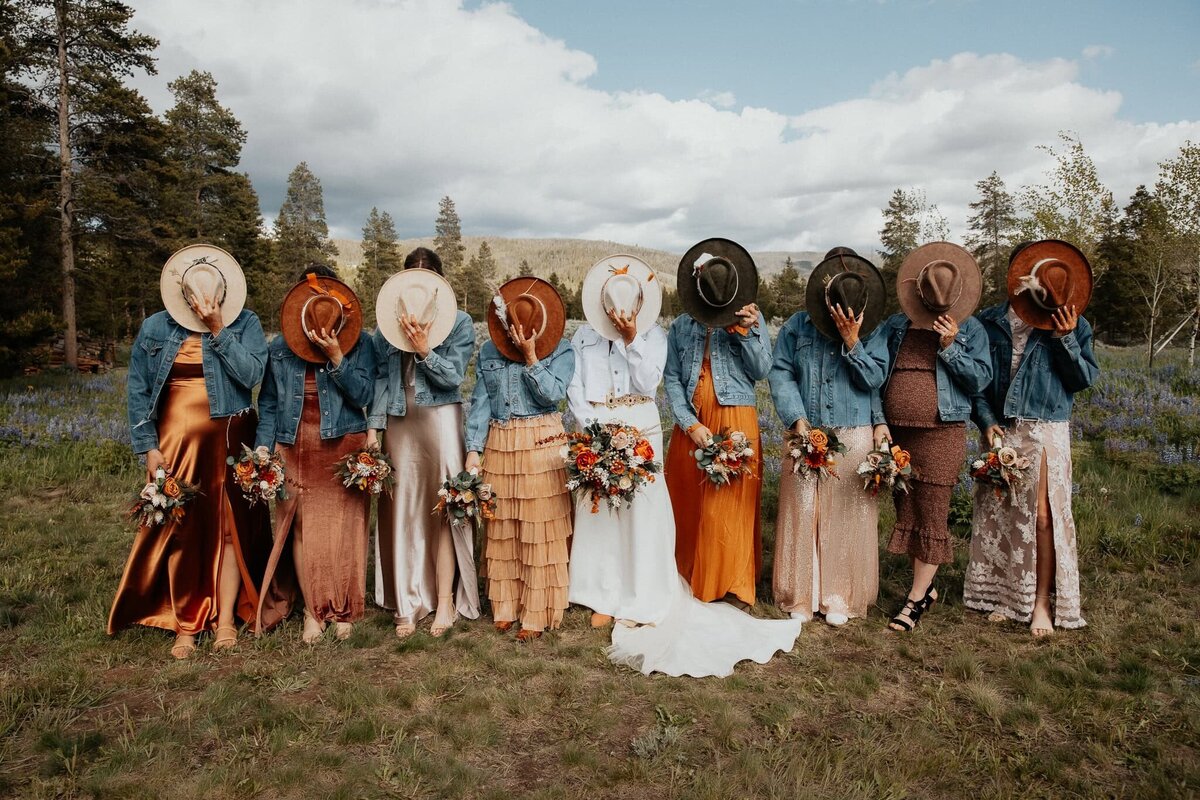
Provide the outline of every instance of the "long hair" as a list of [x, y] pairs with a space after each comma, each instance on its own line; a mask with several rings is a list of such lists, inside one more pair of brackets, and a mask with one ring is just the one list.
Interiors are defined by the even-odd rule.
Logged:
[[430, 249], [425, 247], [417, 247], [407, 255], [404, 261], [404, 269], [421, 268], [428, 269], [433, 271], [444, 277], [444, 273], [441, 260], [437, 253]]
[[307, 275], [311, 273], [315, 274], [319, 277], [340, 280], [338, 274], [331, 268], [324, 264], [313, 262], [301, 270], [297, 278], [297, 282], [305, 280]]

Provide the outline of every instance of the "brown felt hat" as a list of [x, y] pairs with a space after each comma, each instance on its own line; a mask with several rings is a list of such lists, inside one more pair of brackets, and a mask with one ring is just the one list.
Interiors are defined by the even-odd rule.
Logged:
[[311, 363], [325, 363], [328, 356], [309, 339], [309, 333], [317, 333], [322, 329], [334, 332], [344, 353], [349, 353], [358, 342], [362, 327], [362, 311], [358, 298], [350, 287], [340, 280], [309, 273], [288, 292], [281, 305], [280, 322], [282, 335], [287, 345], [296, 356]]
[[938, 316], [947, 314], [960, 324], [976, 310], [982, 293], [982, 274], [974, 257], [964, 247], [948, 242], [933, 242], [917, 248], [906, 257], [897, 274], [897, 295], [900, 307], [916, 329], [930, 329]]
[[759, 278], [756, 266], [749, 252], [736, 242], [722, 238], [712, 238], [700, 242], [691, 247], [681, 259], [677, 274], [677, 292], [682, 308], [697, 321], [710, 328], [724, 328], [739, 322], [736, 312], [744, 306], [757, 301]]
[[886, 291], [882, 275], [874, 265], [848, 248], [835, 248], [810, 274], [806, 288], [806, 309], [814, 326], [827, 338], [837, 341], [841, 339], [828, 307], [840, 304], [844, 310], [855, 315], [861, 312], [864, 318], [858, 335], [864, 339], [879, 325], [885, 309]]
[[1074, 306], [1081, 315], [1089, 302], [1093, 287], [1093, 277], [1090, 265], [1081, 251], [1070, 243], [1059, 240], [1043, 240], [1026, 245], [1013, 253], [1009, 268], [1007, 283], [1009, 302], [1019, 317], [1033, 327], [1045, 330], [1053, 329], [1052, 315], [1058, 308]]
[[555, 350], [562, 338], [565, 328], [566, 313], [564, 303], [555, 288], [545, 280], [532, 276], [521, 276], [508, 281], [499, 288], [488, 308], [487, 322], [491, 340], [502, 355], [512, 361], [524, 362], [524, 357], [507, 333], [510, 327], [520, 325], [526, 336], [536, 333], [535, 353], [538, 360], [544, 359]]

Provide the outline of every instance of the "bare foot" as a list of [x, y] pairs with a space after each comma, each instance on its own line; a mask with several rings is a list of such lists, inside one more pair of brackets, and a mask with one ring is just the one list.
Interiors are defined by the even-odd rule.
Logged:
[[1053, 623], [1049, 608], [1045, 608], [1036, 604], [1031, 617], [1030, 629], [1031, 633], [1034, 638], [1042, 638], [1052, 635], [1054, 631], [1053, 627]]
[[335, 635], [338, 641], [344, 641], [350, 638], [353, 633], [354, 627], [353, 623], [343, 622], [337, 622], [335, 625]]
[[325, 627], [324, 623], [319, 621], [314, 617], [305, 608], [304, 617], [304, 626], [302, 636], [302, 641], [307, 644], [314, 644], [322, 635]]
[[453, 626], [457, 620], [458, 615], [453, 596], [439, 598], [434, 620], [430, 631], [432, 637], [440, 638], [446, 634]]
[[189, 634], [178, 634], [172, 647], [170, 652], [173, 657], [178, 660], [183, 660], [188, 658], [194, 653], [195, 649], [194, 636]]
[[605, 627], [613, 622], [613, 616], [597, 613], [592, 613], [590, 623], [592, 628], [598, 628]]
[[999, 611], [994, 611], [987, 616], [986, 620], [991, 623], [1002, 623], [1006, 621], [1007, 617]]

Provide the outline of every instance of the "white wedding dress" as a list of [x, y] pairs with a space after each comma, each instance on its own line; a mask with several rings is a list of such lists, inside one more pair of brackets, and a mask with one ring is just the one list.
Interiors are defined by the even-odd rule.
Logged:
[[[655, 482], [646, 486], [629, 507], [611, 510], [602, 504], [597, 514], [591, 514], [591, 499], [585, 495], [577, 500], [570, 568], [570, 601], [618, 619], [607, 654], [613, 663], [628, 666], [649, 676], [652, 672], [699, 677], [731, 675], [736, 664], [746, 659], [765, 664], [777, 651], [790, 652], [800, 631], [800, 620], [759, 620], [724, 602], [704, 603], [696, 600], [676, 569], [674, 516], [664, 477], [660, 473]], [[660, 463], [666, 453], [656, 404], [650, 402], [629, 405], [600, 403], [603, 398], [655, 394], [665, 360], [665, 334], [656, 326], [627, 350], [619, 344], [611, 345], [586, 325], [574, 337], [578, 365], [567, 396], [578, 427], [594, 419], [602, 423], [617, 421], [637, 427], [651, 442]]]

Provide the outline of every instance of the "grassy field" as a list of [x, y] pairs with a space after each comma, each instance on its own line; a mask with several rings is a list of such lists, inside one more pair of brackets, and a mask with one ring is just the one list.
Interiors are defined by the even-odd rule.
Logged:
[[[743, 664], [730, 679], [649, 678], [609, 665], [602, 652], [607, 636], [588, 627], [586, 611], [572, 608], [563, 629], [525, 647], [494, 633], [487, 619], [461, 624], [443, 641], [420, 633], [397, 643], [387, 614], [374, 610], [349, 641], [302, 645], [297, 620], [231, 653], [215, 655], [205, 643], [190, 662], [169, 660], [170, 636], [148, 629], [105, 636], [106, 613], [133, 535], [121, 516], [141, 473], [122, 440], [123, 380], [120, 374], [89, 378], [50, 376], [0, 385], [0, 797], [327, 798], [790, 798], [1195, 797], [1200, 791], [1200, 579], [1195, 405], [1200, 385], [1178, 366], [1148, 374], [1133, 367], [1133, 356], [1105, 353], [1106, 380], [1081, 406], [1075, 472], [1086, 629], [1034, 642], [1023, 626], [989, 623], [960, 605], [966, 541], [959, 541], [959, 561], [938, 577], [945, 597], [912, 636], [893, 635], [883, 626], [908, 580], [902, 560], [884, 556], [879, 609], [840, 630], [807, 625], [792, 652], [763, 665]], [[775, 475], [765, 486], [767, 518], [774, 517]], [[766, 595], [754, 613], [775, 615]]]

